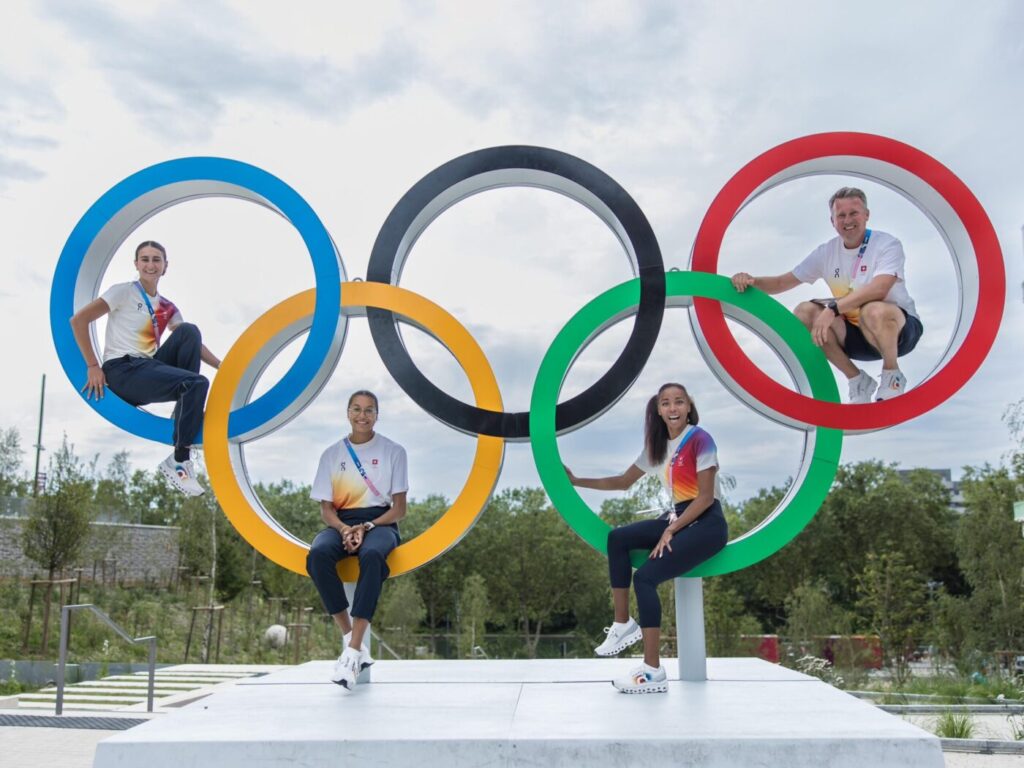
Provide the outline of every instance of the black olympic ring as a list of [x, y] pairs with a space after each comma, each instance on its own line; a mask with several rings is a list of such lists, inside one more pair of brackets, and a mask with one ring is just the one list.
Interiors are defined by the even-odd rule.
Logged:
[[[538, 187], [563, 194], [590, 209], [608, 225], [628, 254], [635, 274], [640, 278], [640, 298], [632, 331], [620, 355], [600, 379], [583, 392], [556, 407], [556, 433], [579, 427], [600, 415], [622, 397], [643, 370], [658, 337], [665, 309], [666, 289], [664, 265], [658, 241], [644, 213], [628, 193], [616, 181], [596, 167], [576, 157], [549, 148], [529, 146], [499, 146], [475, 151], [451, 160], [428, 173], [399, 200], [383, 224], [374, 243], [367, 270], [367, 281], [398, 284], [405, 259], [418, 237], [437, 216], [462, 199], [488, 189], [509, 186]], [[422, 374], [407, 352], [398, 329], [396, 315], [389, 310], [367, 308], [367, 318], [373, 341], [385, 366], [404, 392], [423, 409], [450, 427], [472, 435], [480, 434], [523, 441], [529, 438], [529, 412], [497, 412], [465, 404], [439, 389]]]

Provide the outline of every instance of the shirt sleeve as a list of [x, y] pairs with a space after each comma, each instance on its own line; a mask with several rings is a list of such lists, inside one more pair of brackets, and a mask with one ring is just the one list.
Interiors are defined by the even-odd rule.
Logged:
[[642, 470], [646, 474], [650, 474], [657, 468], [650, 463], [646, 448], [645, 446], [632, 464]]
[[397, 493], [407, 492], [409, 488], [407, 462], [407, 454], [403, 446], [395, 445], [395, 449], [392, 464], [392, 470], [390, 487], [388, 496], [392, 496]]
[[717, 451], [717, 447], [712, 437], [706, 432], [702, 431], [694, 437], [694, 442], [696, 470], [699, 472], [714, 467], [718, 467]]
[[329, 447], [321, 456], [315, 478], [311, 489], [310, 498], [315, 501], [329, 501], [333, 503], [333, 487], [331, 481], [330, 464], [329, 455], [331, 451]]
[[816, 248], [796, 266], [790, 271], [803, 283], [812, 283], [824, 276], [824, 272], [823, 267], [826, 256], [826, 250], [828, 243], [820, 245]]
[[873, 276], [882, 275], [894, 275], [900, 280], [904, 280], [905, 255], [900, 241], [894, 237], [884, 245], [875, 260]]
[[125, 300], [125, 290], [130, 288], [130, 284], [124, 283], [120, 283], [111, 286], [99, 297], [107, 304], [110, 311], [113, 312], [120, 309]]

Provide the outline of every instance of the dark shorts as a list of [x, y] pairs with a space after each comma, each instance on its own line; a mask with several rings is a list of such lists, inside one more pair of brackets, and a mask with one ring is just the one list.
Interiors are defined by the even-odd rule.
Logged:
[[[870, 361], [881, 360], [882, 356], [877, 349], [868, 342], [859, 327], [852, 324], [845, 317], [846, 337], [843, 347], [846, 354], [852, 360]], [[901, 357], [914, 349], [923, 333], [923, 325], [917, 317], [911, 315], [901, 308], [906, 321], [897, 341], [897, 355]]]

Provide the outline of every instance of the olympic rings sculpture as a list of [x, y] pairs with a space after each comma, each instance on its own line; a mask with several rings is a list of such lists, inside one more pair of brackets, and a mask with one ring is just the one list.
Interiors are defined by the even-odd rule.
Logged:
[[[975, 373], [993, 343], [1001, 315], [1006, 281], [998, 241], [982, 206], [952, 172], [922, 152], [892, 139], [860, 133], [827, 133], [799, 138], [768, 151], [740, 170], [716, 196], [696, 236], [688, 271], [665, 271], [656, 237], [639, 206], [617, 182], [582, 159], [542, 147], [506, 146], [475, 151], [440, 166], [412, 187], [389, 214], [373, 246], [366, 281], [348, 282], [337, 249], [316, 214], [294, 190], [260, 168], [220, 157], [171, 160], [135, 173], [104, 194], [76, 224], [58, 260], [51, 296], [51, 329], [62, 366], [73, 384], [85, 379], [85, 365], [66, 322], [76, 309], [96, 298], [106, 266], [121, 243], [146, 220], [164, 208], [200, 196], [231, 196], [269, 207], [295, 225], [312, 258], [316, 287], [279, 303], [246, 329], [224, 358], [210, 389], [203, 432], [209, 476], [218, 500], [232, 524], [251, 545], [278, 565], [303, 574], [307, 545], [276, 523], [255, 494], [244, 464], [244, 443], [271, 433], [306, 408], [327, 381], [341, 357], [349, 316], [366, 315], [374, 343], [389, 371], [408, 396], [447, 426], [477, 436], [477, 449], [466, 485], [444, 515], [424, 533], [396, 549], [388, 560], [393, 576], [420, 567], [456, 544], [478, 519], [499, 478], [506, 441], [530, 440], [540, 478], [556, 509], [579, 536], [603, 553], [608, 527], [583, 503], [561, 469], [556, 436], [575, 430], [607, 411], [628, 390], [644, 366], [657, 339], [666, 307], [687, 307], [701, 353], [730, 393], [757, 411], [806, 435], [801, 465], [790, 491], [764, 521], [689, 575], [717, 575], [748, 567], [779, 550], [807, 525], [827, 495], [838, 465], [843, 433], [880, 429], [913, 418], [945, 401]], [[867, 405], [841, 405], [829, 364], [794, 315], [757, 289], [737, 294], [727, 278], [714, 274], [724, 232], [737, 212], [763, 192], [791, 179], [819, 172], [862, 176], [894, 188], [918, 206], [938, 227], [952, 255], [960, 288], [958, 323], [942, 360], [923, 385], [895, 400]], [[636, 277], [589, 301], [561, 330], [540, 364], [528, 413], [506, 413], [490, 363], [467, 330], [437, 304], [397, 286], [406, 258], [419, 235], [442, 211], [470, 195], [502, 186], [536, 186], [562, 193], [594, 212], [618, 238]], [[475, 404], [462, 403], [438, 389], [415, 367], [400, 337], [398, 316], [428, 332], [449, 349], [469, 379]], [[624, 350], [594, 386], [560, 404], [557, 396], [573, 359], [601, 332], [629, 315], [636, 319]], [[111, 394], [88, 404], [116, 426], [147, 439], [170, 443], [170, 422], [135, 408]], [[774, 349], [799, 391], [793, 392], [754, 368], [728, 332], [726, 315], [749, 327]], [[274, 356], [295, 337], [309, 330], [308, 339], [288, 372], [260, 398], [250, 402], [256, 384]], [[338, 565], [344, 580], [355, 579], [358, 565], [351, 557]]]

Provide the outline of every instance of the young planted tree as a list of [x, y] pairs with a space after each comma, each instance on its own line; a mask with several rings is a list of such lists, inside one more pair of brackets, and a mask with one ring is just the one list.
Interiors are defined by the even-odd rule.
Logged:
[[868, 624], [881, 640], [886, 660], [897, 682], [902, 685], [909, 677], [909, 660], [922, 630], [922, 623], [926, 615], [927, 603], [925, 580], [917, 569], [910, 564], [902, 553], [897, 552], [868, 553], [863, 571], [857, 578], [859, 597], [858, 604]]
[[[29, 515], [23, 528], [22, 542], [25, 555], [46, 570], [50, 582], [64, 569], [74, 564], [88, 542], [93, 511], [93, 487], [79, 459], [65, 436], [61, 446], [49, 462], [47, 485], [43, 493], [32, 500]], [[45, 591], [43, 630], [43, 651], [48, 648], [49, 622], [52, 588], [52, 582]]]

